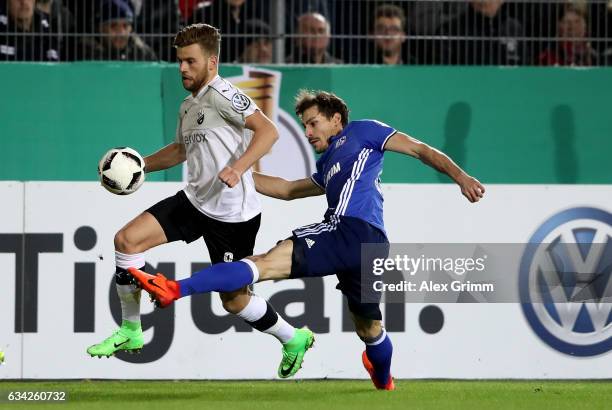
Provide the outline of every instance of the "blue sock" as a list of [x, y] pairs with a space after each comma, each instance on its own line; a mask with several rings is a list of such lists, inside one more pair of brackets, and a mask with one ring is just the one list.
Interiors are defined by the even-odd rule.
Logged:
[[366, 352], [367, 356], [374, 368], [377, 380], [385, 385], [390, 375], [390, 370], [393, 348], [391, 341], [385, 330], [383, 329], [380, 335], [371, 341], [365, 339], [366, 347]]
[[219, 263], [194, 273], [187, 279], [176, 281], [180, 284], [181, 297], [202, 293], [214, 291], [221, 292], [231, 292], [242, 288], [255, 282], [259, 275], [253, 262], [240, 261], [225, 263]]

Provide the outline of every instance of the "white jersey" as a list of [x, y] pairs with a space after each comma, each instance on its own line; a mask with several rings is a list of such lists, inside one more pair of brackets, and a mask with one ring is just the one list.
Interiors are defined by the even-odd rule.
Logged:
[[232, 164], [245, 152], [251, 139], [252, 132], [244, 127], [246, 118], [259, 109], [253, 101], [230, 83], [218, 75], [194, 97], [190, 94], [181, 104], [175, 142], [185, 145], [188, 171], [188, 185], [183, 189], [188, 199], [196, 208], [209, 217], [226, 222], [244, 222], [254, 217], [261, 212], [261, 205], [255, 188], [251, 169], [246, 171], [237, 185], [231, 189], [218, 179], [218, 174], [224, 167]]

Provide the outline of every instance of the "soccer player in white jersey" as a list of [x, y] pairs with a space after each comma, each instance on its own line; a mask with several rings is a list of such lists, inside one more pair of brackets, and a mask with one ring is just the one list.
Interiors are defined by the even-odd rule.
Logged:
[[[188, 182], [186, 187], [175, 195], [159, 202], [125, 225], [114, 237], [116, 260], [116, 285], [122, 309], [122, 325], [112, 335], [100, 343], [89, 347], [87, 351], [91, 356], [108, 357], [121, 350], [138, 351], [144, 346], [140, 319], [140, 290], [130, 284], [127, 267], [145, 267], [144, 252], [158, 245], [179, 240], [189, 243], [203, 236], [213, 264], [238, 260], [252, 254], [256, 236], [260, 223], [260, 203], [255, 189], [251, 168], [271, 147], [278, 138], [278, 132], [274, 124], [260, 111], [252, 100], [231, 84], [218, 75], [218, 60], [220, 45], [220, 35], [217, 29], [205, 24], [193, 24], [182, 29], [175, 37], [174, 44], [176, 48], [183, 87], [190, 92], [181, 105], [175, 141], [145, 159], [146, 171], [151, 172], [166, 169], [186, 161], [188, 165]], [[256, 329], [274, 336], [283, 344], [283, 358], [290, 352], [303, 352], [313, 344], [313, 333], [307, 329], [296, 329], [281, 318], [267, 302], [244, 286], [238, 290], [220, 293], [224, 308], [229, 312], [236, 314]]]

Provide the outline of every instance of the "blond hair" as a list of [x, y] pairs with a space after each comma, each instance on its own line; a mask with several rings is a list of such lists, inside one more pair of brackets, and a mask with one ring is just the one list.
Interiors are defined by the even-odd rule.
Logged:
[[221, 37], [219, 30], [216, 28], [207, 24], [198, 23], [189, 25], [180, 30], [176, 35], [173, 44], [175, 48], [184, 47], [194, 44], [199, 44], [203, 51], [211, 55], [219, 56]]

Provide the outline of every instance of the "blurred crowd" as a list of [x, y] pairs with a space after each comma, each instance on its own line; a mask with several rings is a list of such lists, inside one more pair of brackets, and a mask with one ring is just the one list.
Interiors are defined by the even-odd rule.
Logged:
[[0, 0], [0, 61], [62, 61], [85, 60], [174, 61], [176, 56], [172, 44], [174, 33], [189, 23], [204, 22], [219, 28], [222, 34], [221, 63], [357, 64], [534, 65], [591, 66], [612, 64], [612, 0], [547, 0], [532, 1], [486, 0], [444, 1], [292, 0]]

